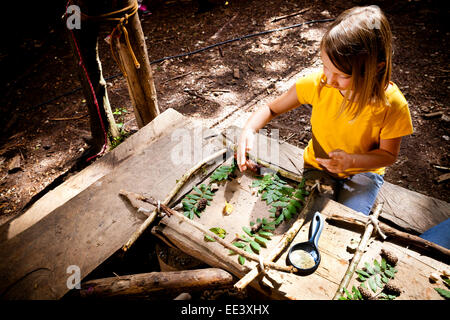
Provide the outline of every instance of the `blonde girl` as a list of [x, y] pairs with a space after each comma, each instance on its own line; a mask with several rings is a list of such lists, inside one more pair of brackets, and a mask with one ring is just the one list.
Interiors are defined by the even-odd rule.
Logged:
[[383, 181], [385, 168], [396, 161], [400, 148], [402, 137], [413, 133], [413, 128], [407, 102], [397, 86], [390, 81], [392, 64], [392, 37], [389, 23], [380, 8], [375, 6], [349, 8], [335, 20], [322, 38], [320, 48], [323, 70], [298, 79], [289, 90], [273, 101], [254, 112], [245, 124], [239, 140], [237, 155], [237, 163], [241, 172], [253, 166], [246, 156], [246, 152], [252, 149], [255, 132], [264, 126], [275, 117], [305, 104], [312, 104], [311, 123], [312, 137], [304, 151], [304, 177], [331, 179], [335, 185], [335, 196], [337, 201], [365, 214], [369, 214]]

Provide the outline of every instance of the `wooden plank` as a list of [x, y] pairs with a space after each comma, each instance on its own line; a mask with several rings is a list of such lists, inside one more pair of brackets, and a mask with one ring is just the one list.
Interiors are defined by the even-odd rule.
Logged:
[[[351, 256], [341, 244], [350, 237], [355, 237], [359, 234], [352, 231], [340, 230], [326, 223], [318, 245], [321, 249], [322, 261], [317, 271], [312, 275], [305, 277], [292, 274], [288, 274], [270, 270], [265, 276], [255, 280], [250, 284], [255, 288], [273, 299], [331, 299], [338, 288], [339, 282], [346, 270], [347, 263]], [[238, 235], [244, 234], [242, 227], [248, 226], [258, 218], [269, 217], [268, 206], [250, 187], [251, 183], [255, 177], [249, 171], [243, 174], [239, 173], [236, 179], [221, 184], [213, 199], [200, 218], [194, 218], [208, 228], [220, 227], [228, 231], [224, 241], [231, 242]], [[220, 244], [204, 241], [204, 235], [196, 229], [180, 221], [175, 217], [166, 217], [151, 231], [164, 237], [174, 245], [186, 253], [214, 267], [223, 268], [240, 278], [256, 263], [251, 261], [246, 261], [244, 266], [240, 265], [236, 255], [230, 255], [228, 249], [223, 248]], [[294, 219], [281, 224], [273, 231], [274, 235], [266, 248], [262, 248], [263, 255], [271, 251], [276, 244], [293, 223]], [[291, 244], [306, 241], [308, 236], [309, 224], [309, 219], [301, 229]], [[233, 212], [229, 215], [223, 215], [223, 209], [225, 201], [233, 206]], [[286, 265], [286, 251], [278, 258], [277, 263]], [[323, 247], [321, 243], [333, 244], [333, 247]], [[313, 210], [307, 214], [312, 217]]]
[[[385, 182], [380, 190], [376, 203], [379, 201], [384, 201], [383, 211], [381, 215], [382, 219], [389, 221], [401, 228], [409, 232], [420, 234], [426, 230], [450, 218], [450, 203], [409, 190], [393, 184]], [[301, 174], [303, 170], [303, 150], [287, 143], [282, 143], [279, 147], [275, 146], [277, 141], [258, 133], [255, 144], [255, 148], [250, 154], [270, 163], [274, 164], [289, 172]], [[223, 132], [229, 143], [237, 143], [241, 129], [237, 127], [231, 127]], [[280, 153], [277, 154], [268, 154], [267, 150]], [[263, 146], [261, 153], [258, 149], [258, 146]]]
[[[0, 296], [4, 299], [59, 299], [69, 290], [67, 282], [73, 271], [69, 272], [70, 266], [75, 266], [81, 271], [80, 280], [120, 248], [144, 220], [146, 216], [131, 208], [127, 201], [117, 195], [121, 188], [140, 193], [148, 194], [158, 199], [163, 199], [175, 185], [177, 180], [199, 160], [194, 156], [196, 149], [188, 148], [185, 154], [180, 154], [175, 164], [168, 155], [172, 155], [181, 146], [186, 147], [186, 142], [175, 140], [173, 135], [167, 134], [119, 162], [115, 161], [115, 166], [109, 173], [97, 180], [78, 194], [14, 237], [0, 244]], [[200, 157], [212, 151], [218, 151], [221, 146], [212, 139], [205, 143], [201, 140], [196, 142], [200, 149]], [[189, 188], [203, 180], [221, 161], [213, 163], [192, 180]], [[194, 135], [190, 134], [189, 127], [184, 127], [182, 133], [192, 141]], [[125, 149], [128, 140], [123, 143]]]
[[42, 219], [56, 208], [62, 205], [98, 180], [114, 170], [118, 165], [132, 156], [138, 153], [163, 136], [171, 132], [174, 128], [187, 125], [188, 120], [179, 113], [173, 109], [168, 109], [143, 128], [131, 136], [123, 143], [75, 175], [71, 177], [56, 188], [48, 192], [25, 212], [19, 216], [6, 222], [0, 226], [0, 243], [14, 237]]

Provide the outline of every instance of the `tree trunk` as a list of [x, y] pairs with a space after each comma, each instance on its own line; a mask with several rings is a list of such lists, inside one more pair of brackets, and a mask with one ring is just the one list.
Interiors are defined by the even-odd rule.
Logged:
[[[98, 53], [97, 39], [99, 31], [99, 22], [87, 20], [83, 20], [79, 29], [68, 30], [70, 42], [79, 74], [80, 80], [87, 103], [90, 119], [90, 123], [92, 138], [91, 145], [95, 153], [101, 150], [103, 145], [108, 142], [105, 136], [105, 132], [112, 137], [118, 137], [120, 134], [113, 117], [106, 89], [106, 83], [103, 77], [101, 65]], [[82, 13], [90, 15], [97, 15], [106, 9], [94, 1], [79, 0], [74, 3], [80, 7]], [[95, 92], [96, 99], [98, 103], [99, 111], [95, 103], [92, 90]], [[92, 89], [86, 75], [86, 71], [92, 85]], [[79, 63], [80, 59], [81, 54], [82, 64]], [[83, 64], [86, 69], [84, 71]]]
[[[124, 33], [119, 38], [113, 37], [113, 46], [122, 68], [126, 75], [128, 86], [130, 96], [133, 104], [136, 121], [139, 128], [144, 126], [156, 117], [159, 113], [156, 91], [149, 60], [144, 36], [137, 12], [128, 18], [128, 22], [124, 25], [127, 31], [130, 44], [134, 54], [139, 64], [139, 68], [136, 67], [131, 53], [126, 42]], [[117, 0], [117, 9], [124, 8], [133, 4], [136, 0]]]
[[134, 297], [146, 295], [155, 295], [165, 293], [189, 292], [210, 289], [218, 289], [232, 287], [234, 280], [231, 274], [221, 269], [215, 268], [207, 268], [203, 269], [165, 272], [156, 272], [130, 275], [92, 280], [82, 283], [82, 287], [79, 293], [81, 297], [86, 298]]

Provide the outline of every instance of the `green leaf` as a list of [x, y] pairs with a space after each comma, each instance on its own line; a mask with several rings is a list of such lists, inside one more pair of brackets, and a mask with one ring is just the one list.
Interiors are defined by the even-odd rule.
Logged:
[[365, 262], [365, 265], [364, 263], [367, 273], [370, 273], [368, 274], [373, 275], [375, 273], [371, 265], [367, 262]]
[[254, 235], [248, 227], [242, 227], [243, 231], [248, 235], [252, 237], [254, 236]]
[[246, 244], [241, 242], [233, 242], [232, 244], [237, 247], [242, 249], [243, 248], [247, 245]]
[[201, 197], [199, 195], [193, 194], [189, 194], [186, 196], [188, 199], [199, 200]]
[[275, 220], [275, 224], [278, 225], [282, 222], [284, 221], [284, 215], [282, 212], [279, 217]]
[[369, 286], [374, 293], [377, 291], [377, 286], [373, 277], [369, 277], [371, 278], [368, 278], [368, 282]]
[[374, 269], [376, 273], [380, 273], [381, 272], [381, 268], [380, 265], [377, 260], [374, 260]]
[[244, 257], [240, 255], [239, 254], [238, 260], [241, 265], [244, 265], [245, 263], [245, 259], [246, 261], [245, 257]]
[[285, 219], [288, 220], [289, 220], [293, 217], [292, 216], [288, 209], [286, 208], [285, 207], [282, 211], [283, 214]]
[[274, 227], [270, 225], [263, 225], [262, 228], [262, 230], [266, 230], [264, 231], [271, 230], [271, 231], [275, 230], [275, 227]]
[[383, 274], [381, 275], [381, 279], [384, 283], [388, 283], [389, 281], [389, 279], [385, 276], [387, 275]]
[[353, 297], [348, 290], [344, 287], [343, 290], [345, 294], [346, 294], [348, 299], [352, 300], [353, 298]]
[[203, 197], [208, 200], [213, 200], [213, 197], [209, 195], [205, 194], [203, 194]]
[[387, 266], [386, 267], [386, 262], [385, 258], [382, 258], [381, 263], [381, 271], [383, 272], [385, 271]]
[[365, 281], [367, 278], [360, 274], [358, 274], [358, 276], [361, 281]]
[[204, 235], [204, 240], [210, 242], [214, 242], [217, 241], [208, 235]]
[[361, 294], [359, 290], [354, 286], [352, 286], [352, 292], [354, 293], [354, 297], [355, 299], [359, 299], [361, 300], [363, 299]]
[[390, 270], [386, 269], [384, 273], [390, 278], [394, 278], [395, 277], [395, 273]]
[[260, 252], [261, 248], [259, 244], [255, 241], [251, 241], [250, 244], [250, 245], [252, 248], [253, 249], [258, 253]]
[[280, 206], [284, 208], [285, 207], [288, 205], [288, 202], [278, 201], [276, 202], [275, 202], [271, 205], [274, 207], [278, 207]]
[[224, 239], [227, 233], [224, 229], [218, 227], [214, 227], [209, 229], [211, 231], [217, 235], [221, 238]]
[[365, 277], [369, 278], [370, 276], [368, 273], [362, 270], [356, 270], [357, 273]]
[[204, 193], [196, 186], [194, 186], [193, 189], [195, 191], [199, 194], [200, 194]]
[[439, 288], [434, 288], [440, 295], [447, 299], [450, 299], [450, 291], [445, 289]]
[[264, 237], [269, 238], [273, 236], [274, 235], [270, 232], [265, 231], [261, 230], [257, 233], [260, 235]]
[[268, 240], [259, 236], [255, 235], [255, 240], [264, 247], [266, 248], [267, 246], [267, 242]]
[[384, 286], [382, 281], [381, 278], [380, 274], [376, 274], [375, 277], [375, 281], [377, 285], [379, 288], [383, 288]]

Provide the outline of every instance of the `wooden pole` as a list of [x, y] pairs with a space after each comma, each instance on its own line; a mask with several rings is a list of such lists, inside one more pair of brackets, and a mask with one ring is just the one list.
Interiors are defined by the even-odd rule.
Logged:
[[[125, 26], [133, 53], [131, 53], [127, 45], [124, 33], [119, 37], [114, 37], [110, 40], [113, 41], [113, 48], [117, 53], [122, 70], [126, 73], [126, 77], [129, 93], [133, 104], [136, 121], [139, 128], [141, 128], [154, 119], [159, 113], [156, 91], [144, 36], [138, 14], [137, 12], [128, 18], [128, 22]], [[137, 0], [117, 0], [117, 10], [134, 4]], [[134, 54], [140, 67], [136, 67], [133, 56]]]
[[[83, 20], [80, 29], [67, 30], [68, 35], [83, 91], [85, 97], [90, 117], [90, 123], [92, 138], [91, 146], [94, 153], [100, 151], [105, 142], [105, 135], [101, 123], [102, 121], [108, 136], [115, 137], [120, 137], [119, 130], [114, 120], [107, 93], [106, 86], [106, 82], [103, 77], [101, 64], [98, 53], [98, 45], [97, 40], [99, 32], [99, 23], [96, 21]], [[82, 11], [93, 15], [98, 14], [105, 10], [100, 3], [93, 1], [79, 0], [74, 3], [79, 6]], [[88, 76], [96, 96], [99, 108], [95, 105], [91, 87], [87, 77]], [[79, 55], [81, 55], [82, 63], [81, 65]], [[86, 69], [86, 73], [83, 67], [83, 64]]]
[[[346, 288], [360, 261], [363, 253], [367, 246], [369, 240], [372, 234], [374, 227], [372, 223], [366, 225], [365, 231], [362, 237], [358, 247], [352, 259], [342, 280], [338, 289], [333, 298], [335, 300], [339, 298], [342, 294], [344, 288]], [[373, 214], [373, 219], [378, 219], [379, 215], [380, 215], [383, 203], [378, 203]]]
[[231, 287], [234, 281], [233, 276], [229, 273], [221, 269], [215, 268], [207, 268], [203, 269], [163, 272], [155, 272], [112, 277], [87, 281], [81, 284], [80, 295], [83, 298], [110, 298], [114, 297], [118, 298], [138, 296], [153, 294], [199, 291], [210, 289], [218, 289]]

